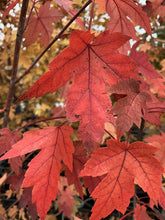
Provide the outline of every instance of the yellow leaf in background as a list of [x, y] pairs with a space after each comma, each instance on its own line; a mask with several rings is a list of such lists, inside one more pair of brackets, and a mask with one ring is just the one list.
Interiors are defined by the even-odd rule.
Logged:
[[3, 216], [6, 212], [6, 211], [2, 204], [0, 204], [0, 220], [1, 218], [1, 214]]
[[18, 66], [20, 67], [22, 66], [26, 69], [30, 67], [28, 66], [30, 66], [32, 62], [30, 58], [26, 53], [27, 52], [23, 53], [23, 51], [20, 55], [19, 59], [19, 63]]
[[42, 103], [41, 106], [42, 111], [44, 111], [45, 113], [45, 111], [50, 109], [50, 106], [44, 103]]
[[165, 71], [165, 59], [163, 59], [160, 63], [162, 67], [161, 71]]
[[82, 220], [82, 219], [76, 216], [74, 216], [74, 220]]
[[19, 218], [22, 220], [27, 220], [26, 216], [25, 218], [25, 213], [23, 208], [22, 208], [20, 209], [19, 210]]
[[10, 207], [8, 213], [8, 214], [10, 218], [10, 219], [14, 219], [15, 218], [17, 214], [18, 208], [15, 204], [14, 206]]
[[9, 117], [12, 121], [15, 117], [15, 110], [12, 106], [9, 114]]
[[12, 33], [10, 41], [11, 39], [11, 41], [15, 41], [16, 39], [17, 30], [12, 30]]
[[2, 177], [0, 179], [0, 185], [1, 187], [6, 180], [7, 178], [7, 173], [4, 173]]
[[46, 220], [57, 220], [56, 216], [52, 214], [51, 215], [47, 215], [45, 219]]
[[151, 49], [151, 44], [147, 42], [143, 43], [145, 44], [140, 44], [140, 51], [146, 52], [146, 51]]
[[14, 192], [10, 189], [5, 192], [5, 197], [6, 195], [7, 199], [11, 198], [11, 197], [13, 193]]
[[73, 3], [77, 4], [81, 6], [82, 6], [82, 0], [73, 0]]

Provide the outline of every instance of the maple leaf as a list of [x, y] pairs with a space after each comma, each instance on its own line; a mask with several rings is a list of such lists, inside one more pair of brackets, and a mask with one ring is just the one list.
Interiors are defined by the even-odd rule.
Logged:
[[[75, 3], [71, 2], [73, 1], [67, 0], [54, 0], [55, 4], [56, 3], [61, 7], [67, 12], [68, 12], [68, 14], [72, 17], [78, 12], [74, 9], [69, 6]], [[80, 18], [76, 18], [75, 20], [77, 23], [82, 29], [82, 30], [86, 30], [85, 29], [83, 22]]]
[[142, 206], [141, 206], [138, 204], [137, 203], [135, 210], [135, 215], [134, 216], [135, 220], [143, 220], [141, 219], [146, 220], [151, 220], [151, 219], [146, 212], [146, 207]]
[[[113, 106], [111, 110], [112, 113], [117, 116], [116, 124], [117, 128], [117, 135], [119, 139], [126, 131], [127, 131], [131, 128], [133, 123], [135, 123], [139, 128], [141, 123], [141, 119], [147, 113], [147, 109], [146, 102], [152, 101], [151, 100], [151, 98], [149, 94], [145, 92], [140, 92], [139, 85], [134, 79], [131, 79], [130, 82], [124, 81], [119, 82], [117, 85], [114, 85], [108, 89], [109, 92], [119, 94], [126, 95], [126, 96], [118, 100]], [[122, 112], [121, 110], [122, 107]]]
[[72, 214], [75, 202], [74, 198], [72, 197], [76, 195], [76, 192], [70, 188], [67, 182], [68, 181], [60, 181], [62, 182], [58, 182], [58, 192], [57, 197], [58, 195], [58, 199], [59, 213], [64, 212], [64, 216], [69, 217], [67, 218], [71, 219], [71, 214]]
[[40, 40], [40, 44], [41, 46], [46, 45], [48, 44], [51, 36], [53, 32], [53, 28], [52, 23], [57, 23], [63, 16], [61, 12], [57, 9], [55, 8], [51, 8], [50, 10], [50, 3], [49, 1], [44, 4], [44, 5], [40, 7], [39, 12], [37, 17], [33, 16], [31, 16], [26, 30], [24, 34], [25, 40], [24, 44], [26, 45], [24, 46], [28, 46], [36, 41], [39, 35], [41, 34]]
[[1, 160], [18, 156], [19, 155], [23, 155], [29, 152], [37, 149], [41, 149], [37, 156], [28, 164], [29, 168], [26, 172], [24, 181], [23, 182], [22, 187], [29, 187], [33, 186], [32, 197], [32, 202], [36, 204], [38, 213], [39, 213], [42, 220], [44, 219], [49, 208], [52, 200], [56, 199], [57, 188], [57, 184], [60, 177], [61, 159], [67, 167], [72, 171], [72, 155], [74, 151], [74, 147], [70, 137], [73, 131], [71, 127], [67, 126], [62, 127], [47, 127], [43, 129], [36, 130], [30, 131], [25, 133], [23, 139], [18, 142], [14, 145], [13, 145], [11, 150], [6, 153], [1, 159]]
[[156, 99], [152, 101], [154, 102], [153, 103], [149, 102], [151, 103], [147, 103], [147, 113], [148, 114], [144, 115], [144, 119], [148, 121], [152, 124], [157, 124], [155, 125], [161, 126], [160, 117], [163, 112], [164, 112], [165, 106], [165, 102], [160, 102]]
[[[5, 152], [10, 150], [12, 146], [13, 145], [18, 141], [19, 141], [21, 137], [18, 132], [13, 133], [12, 131], [11, 133], [11, 130], [7, 128], [2, 128], [4, 129], [0, 129], [0, 155], [4, 154]], [[19, 175], [20, 171], [20, 169], [22, 166], [23, 157], [18, 157], [16, 158], [12, 158], [8, 160], [10, 161], [8, 161], [10, 165], [12, 170], [18, 175]]]
[[2, 128], [4, 129], [0, 129], [0, 155], [4, 154], [5, 152], [10, 150], [13, 144], [14, 144], [19, 140], [20, 140], [21, 137], [20, 136], [17, 132], [15, 133], [11, 132], [11, 130], [7, 128]]
[[134, 195], [134, 182], [140, 186], [143, 190], [147, 192], [150, 197], [156, 203], [158, 199], [161, 182], [161, 178], [160, 176], [163, 171], [163, 169], [159, 161], [153, 157], [154, 152], [155, 154], [156, 148], [146, 144], [142, 142], [135, 142], [127, 146], [124, 142], [119, 142], [116, 140], [107, 140], [107, 147], [96, 149], [91, 155], [91, 157], [85, 165], [85, 169], [80, 172], [80, 176], [94, 176], [92, 177], [100, 176], [104, 174], [107, 174], [95, 189], [92, 193], [91, 196], [97, 199], [94, 206], [92, 210], [93, 213], [90, 219], [92, 220], [96, 219], [100, 219], [107, 216], [115, 209], [123, 213], [128, 205], [131, 197]]
[[[106, 10], [110, 17], [110, 21], [108, 25], [108, 29], [112, 32], [118, 32], [129, 35], [130, 36], [135, 39], [137, 38], [136, 35], [134, 28], [134, 25], [139, 25], [143, 28], [150, 34], [151, 34], [151, 29], [149, 19], [146, 13], [138, 6], [131, 0], [106, 0], [105, 3]], [[102, 0], [95, 1], [102, 4]]]
[[158, 150], [155, 154], [155, 156], [161, 163], [164, 168], [165, 168], [165, 133], [161, 132], [161, 135], [153, 135], [150, 137], [145, 138], [145, 141], [149, 144], [154, 146], [158, 148]]
[[151, 89], [153, 93], [158, 95], [158, 97], [163, 98], [165, 98], [165, 78], [163, 77], [164, 78], [159, 78], [155, 80], [156, 79], [147, 79], [147, 83], [150, 85], [150, 89]]
[[83, 194], [81, 180], [80, 182], [79, 175], [80, 171], [84, 168], [84, 164], [86, 163], [88, 158], [87, 157], [87, 152], [85, 148], [83, 147], [82, 142], [78, 141], [74, 143], [75, 149], [75, 151], [73, 155], [73, 168], [72, 173], [66, 166], [65, 169], [65, 174], [67, 178], [69, 185], [74, 184], [76, 189], [79, 194], [81, 198], [83, 198]]
[[164, 16], [165, 5], [161, 4], [163, 3], [163, 0], [151, 0], [148, 2], [152, 2], [152, 14], [155, 16], [160, 15], [158, 16], [164, 17], [165, 15]]
[[140, 73], [147, 78], [151, 79], [154, 78], [154, 79], [156, 78], [160, 78], [160, 76], [156, 70], [155, 70], [153, 66], [148, 60], [149, 55], [146, 53], [142, 51], [138, 51], [137, 53], [136, 48], [138, 47], [139, 43], [139, 41], [135, 43], [132, 48], [131, 51], [130, 57], [138, 64], [138, 68], [135, 70], [139, 73]]
[[24, 173], [22, 173], [18, 175], [13, 175], [8, 177], [7, 182], [8, 183], [12, 185], [10, 186], [12, 190], [12, 191], [16, 191], [18, 194], [19, 189], [20, 190], [24, 177]]
[[36, 204], [34, 203], [32, 203], [32, 191], [33, 187], [27, 187], [29, 188], [25, 188], [19, 202], [19, 206], [17, 206], [21, 209], [22, 208], [26, 208], [24, 207], [28, 206], [28, 214], [31, 216], [32, 220], [36, 220], [38, 215], [37, 212]]
[[89, 193], [91, 194], [93, 191], [105, 176], [105, 175], [96, 177], [87, 176], [83, 177], [83, 181], [86, 188], [88, 188]]
[[120, 54], [116, 51], [122, 45], [130, 38], [119, 33], [110, 34], [108, 31], [102, 32], [95, 40], [93, 34], [86, 32], [76, 30], [72, 32], [70, 39], [70, 46], [63, 50], [49, 65], [50, 70], [41, 77], [23, 96], [18, 99], [18, 101], [34, 97], [38, 97], [48, 92], [54, 92], [68, 81], [72, 79], [72, 84], [66, 97], [66, 112], [68, 120], [73, 122], [76, 121], [80, 121], [79, 134], [80, 139], [88, 139], [88, 137], [96, 142], [100, 142], [104, 132], [104, 123], [108, 121], [114, 122], [112, 115], [108, 112], [111, 107], [111, 102], [109, 97], [105, 90], [105, 83], [111, 85], [117, 83], [119, 79], [129, 79], [131, 76], [137, 78], [138, 76], [132, 71], [136, 68], [136, 64], [127, 56]]

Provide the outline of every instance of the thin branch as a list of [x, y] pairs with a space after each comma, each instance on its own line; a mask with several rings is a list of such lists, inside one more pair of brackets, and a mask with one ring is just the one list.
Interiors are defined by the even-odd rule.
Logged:
[[28, 25], [30, 18], [32, 14], [33, 9], [34, 9], [36, 3], [35, 0], [33, 2], [33, 4], [30, 11], [27, 19], [26, 22], [24, 29], [24, 33]]
[[88, 2], [84, 4], [84, 5], [72, 18], [59, 33], [59, 35], [58, 33], [55, 37], [48, 45], [43, 51], [36, 59], [31, 65], [24, 73], [23, 75], [18, 78], [15, 82], [16, 83], [17, 83], [26, 75], [30, 72], [30, 71], [36, 64], [41, 58], [48, 50], [61, 36], [65, 31], [73, 22], [81, 13], [92, 1], [93, 0], [88, 0]]
[[6, 106], [4, 114], [4, 118], [3, 127], [6, 127], [9, 119], [9, 114], [12, 102], [13, 96], [14, 96], [15, 84], [16, 77], [17, 73], [19, 58], [20, 51], [22, 39], [24, 28], [24, 27], [26, 16], [28, 5], [29, 0], [23, 0], [21, 11], [18, 28], [16, 40], [15, 46], [14, 57], [12, 71], [10, 83], [8, 95], [7, 99]]
[[53, 117], [45, 119], [38, 119], [31, 121], [23, 126], [20, 127], [13, 131], [15, 132], [18, 131], [16, 132], [20, 131], [20, 130], [25, 128], [26, 127], [33, 125], [37, 123], [50, 121], [51, 120], [61, 119], [65, 119], [67, 117], [64, 116], [60, 116], [62, 117]]

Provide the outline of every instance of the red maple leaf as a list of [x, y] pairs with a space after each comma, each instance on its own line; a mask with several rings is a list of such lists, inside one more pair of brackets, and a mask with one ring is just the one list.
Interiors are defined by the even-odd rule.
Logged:
[[140, 73], [148, 79], [156, 78], [160, 78], [160, 76], [156, 70], [155, 70], [153, 66], [148, 60], [149, 55], [146, 53], [142, 51], [136, 51], [137, 46], [138, 48], [139, 42], [139, 41], [135, 43], [132, 48], [131, 51], [130, 57], [138, 64], [137, 72]]
[[141, 119], [147, 112], [147, 108], [146, 103], [147, 101], [151, 101], [151, 98], [149, 94], [145, 92], [140, 92], [139, 83], [133, 79], [131, 79], [130, 82], [124, 81], [119, 82], [117, 85], [113, 85], [113, 86], [109, 88], [109, 92], [117, 94], [126, 95], [126, 96], [118, 100], [113, 106], [111, 110], [112, 113], [116, 116], [117, 116], [116, 124], [117, 128], [117, 135], [119, 139], [126, 131], [128, 131], [132, 126], [134, 122], [139, 128], [141, 123]]
[[150, 86], [150, 88], [154, 94], [155, 94], [159, 95], [157, 96], [164, 99], [165, 97], [165, 78], [163, 77], [164, 78], [159, 78], [155, 80], [156, 79], [147, 79], [147, 82]]
[[161, 132], [161, 135], [152, 135], [151, 137], [145, 138], [145, 140], [147, 143], [152, 145], [158, 148], [158, 150], [155, 154], [156, 158], [160, 161], [163, 167], [165, 168], [165, 133]]
[[50, 10], [50, 3], [49, 1], [39, 8], [38, 16], [31, 16], [26, 30], [24, 35], [25, 39], [25, 46], [28, 46], [36, 41], [39, 35], [41, 35], [40, 40], [40, 44], [41, 46], [46, 45], [48, 44], [51, 36], [53, 32], [53, 28], [52, 23], [57, 23], [63, 16], [63, 15], [58, 9], [54, 8], [51, 8]]
[[18, 99], [18, 101], [34, 97], [38, 97], [48, 92], [53, 92], [70, 80], [73, 81], [66, 98], [66, 110], [68, 121], [80, 121], [79, 132], [80, 138], [85, 140], [89, 137], [95, 141], [100, 142], [104, 131], [104, 123], [108, 121], [114, 121], [112, 115], [108, 112], [111, 107], [111, 102], [109, 97], [105, 90], [105, 83], [111, 85], [118, 82], [119, 79], [128, 79], [131, 77], [138, 77], [133, 71], [136, 67], [135, 63], [127, 56], [118, 53], [116, 50], [130, 38], [119, 33], [110, 34], [108, 31], [102, 32], [95, 40], [93, 34], [86, 32], [76, 30], [72, 32], [70, 39], [70, 46], [67, 48], [54, 59], [49, 66], [50, 70], [39, 79], [23, 96]]
[[13, 144], [14, 144], [18, 141], [19, 141], [21, 137], [20, 137], [19, 133], [15, 132], [17, 133], [13, 133], [10, 129], [6, 128], [2, 128], [4, 129], [0, 129], [0, 155], [4, 154], [5, 152], [10, 150]]
[[[146, 13], [144, 12], [143, 12], [142, 8], [138, 6], [131, 0], [106, 0], [105, 3], [106, 10], [110, 17], [110, 21], [108, 25], [108, 29], [112, 32], [118, 32], [129, 35], [130, 36], [135, 39], [137, 38], [136, 35], [134, 28], [135, 25], [139, 25], [143, 28], [150, 34], [151, 34], [151, 29], [149, 19]], [[102, 0], [95, 1], [102, 4]]]
[[[78, 12], [74, 9], [69, 6], [75, 3], [69, 0], [52, 0], [55, 2], [67, 12], [68, 12], [68, 14], [72, 17]], [[82, 30], [86, 30], [85, 29], [83, 22], [80, 18], [76, 18], [75, 20], [77, 23], [82, 29]]]
[[83, 147], [82, 142], [78, 141], [74, 143], [75, 147], [75, 151], [73, 155], [73, 169], [71, 172], [66, 166], [65, 169], [65, 174], [67, 178], [69, 185], [74, 184], [76, 189], [79, 194], [81, 198], [83, 198], [83, 194], [81, 180], [80, 182], [79, 175], [80, 171], [84, 168], [84, 164], [86, 163], [88, 158], [87, 157], [87, 152], [85, 148]]
[[10, 186], [12, 190], [12, 191], [16, 191], [18, 194], [19, 189], [20, 190], [24, 177], [24, 173], [22, 173], [18, 175], [13, 175], [8, 177], [7, 182], [8, 183], [12, 185]]
[[161, 183], [161, 175], [164, 170], [158, 160], [154, 158], [153, 154], [156, 152], [156, 148], [146, 144], [142, 142], [135, 142], [127, 146], [124, 142], [119, 142], [115, 140], [107, 140], [107, 147], [97, 149], [92, 153], [91, 157], [86, 164], [84, 170], [81, 171], [80, 176], [94, 176], [92, 177], [100, 176], [104, 174], [107, 174], [95, 189], [92, 193], [91, 196], [97, 199], [93, 208], [93, 213], [90, 219], [92, 220], [99, 219], [105, 217], [111, 213], [115, 209], [123, 213], [127, 207], [129, 203], [130, 199], [134, 194], [134, 182], [140, 186], [143, 190], [147, 192], [151, 199], [156, 203], [158, 199]]
[[[7, 128], [2, 128], [4, 129], [0, 129], [0, 155], [1, 155], [10, 150], [12, 146], [13, 145], [20, 140], [21, 137], [18, 132], [13, 133], [13, 132], [9, 131], [11, 130]], [[20, 174], [20, 168], [22, 167], [23, 157], [19, 157], [15, 158], [8, 159], [10, 160], [8, 161], [10, 165], [12, 170], [18, 175]]]
[[58, 182], [58, 195], [57, 193], [58, 198], [57, 203], [58, 201], [59, 212], [60, 214], [63, 210], [64, 216], [65, 216], [69, 218], [70, 220], [71, 218], [71, 214], [72, 214], [75, 202], [74, 198], [72, 197], [76, 195], [76, 193], [73, 189], [72, 190], [69, 186], [66, 180], [63, 178], [61, 182]]
[[134, 216], [135, 220], [151, 220], [151, 219], [146, 212], [146, 207], [142, 206], [141, 206], [138, 204], [137, 204], [135, 209], [134, 212], [135, 210], [135, 215]]
[[30, 131], [25, 133], [23, 139], [18, 142], [14, 145], [13, 145], [11, 150], [6, 153], [1, 159], [1, 160], [10, 158], [15, 157], [19, 155], [23, 155], [29, 152], [37, 149], [41, 149], [37, 156], [29, 163], [29, 167], [26, 172], [22, 187], [29, 187], [33, 186], [32, 197], [32, 202], [36, 204], [38, 213], [39, 213], [42, 220], [44, 219], [49, 208], [52, 200], [55, 200], [57, 192], [57, 184], [60, 177], [61, 159], [67, 167], [72, 171], [72, 155], [74, 151], [74, 147], [70, 137], [73, 131], [71, 127], [67, 126], [62, 127], [49, 127], [42, 129]]
[[[155, 98], [151, 104], [151, 102], [147, 103], [147, 113], [148, 114], [144, 115], [144, 119], [148, 121], [152, 124], [155, 124], [161, 126], [160, 117], [163, 112], [164, 112], [165, 106], [165, 102], [159, 102], [157, 98], [155, 96]], [[153, 95], [152, 98], [153, 100]]]
[[86, 188], [88, 188], [89, 193], [91, 194], [97, 186], [105, 176], [105, 175], [96, 177], [87, 176], [83, 177], [83, 181]]
[[163, 4], [163, 0], [149, 0], [149, 3], [151, 3], [152, 1], [151, 8], [152, 9], [150, 13], [154, 15], [154, 16], [158, 16], [158, 15], [162, 17], [165, 17], [164, 11], [165, 9], [165, 5]]
[[19, 202], [19, 206], [17, 206], [21, 209], [22, 208], [26, 208], [24, 207], [28, 206], [28, 214], [31, 216], [32, 220], [36, 220], [38, 215], [37, 212], [36, 204], [34, 203], [32, 203], [32, 193], [33, 187], [27, 187], [29, 188], [25, 188], [23, 192], [23, 196], [22, 194], [21, 198]]

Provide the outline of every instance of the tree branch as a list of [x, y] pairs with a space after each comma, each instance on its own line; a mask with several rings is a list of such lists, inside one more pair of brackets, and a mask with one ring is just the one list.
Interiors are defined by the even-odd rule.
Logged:
[[29, 0], [23, 0], [21, 11], [18, 28], [16, 40], [15, 46], [14, 57], [12, 71], [10, 83], [8, 95], [7, 99], [6, 106], [4, 113], [4, 118], [3, 127], [6, 127], [9, 119], [9, 115], [10, 109], [12, 102], [13, 97], [15, 88], [15, 82], [17, 73], [19, 57], [21, 45], [24, 28], [24, 27], [26, 16], [28, 5]]
[[48, 50], [61, 36], [65, 31], [73, 22], [81, 13], [92, 1], [93, 0], [87, 0], [89, 1], [84, 4], [84, 5], [72, 18], [59, 33], [59, 34], [55, 36], [55, 37], [48, 45], [43, 51], [36, 59], [26, 71], [25, 71], [23, 75], [18, 78], [15, 82], [16, 83], [17, 83], [26, 75], [30, 72], [30, 71], [41, 58]]

